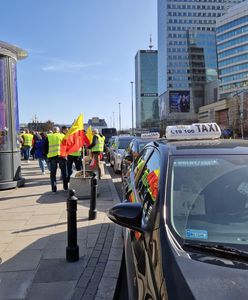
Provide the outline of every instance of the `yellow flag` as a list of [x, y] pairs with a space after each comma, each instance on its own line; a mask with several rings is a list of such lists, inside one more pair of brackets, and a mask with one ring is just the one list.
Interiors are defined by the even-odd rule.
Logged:
[[93, 138], [93, 136], [91, 124], [87, 129], [86, 131], [86, 135], [91, 145]]
[[80, 131], [82, 131], [84, 129], [83, 118], [83, 114], [81, 113], [66, 134], [64, 138], [65, 139], [77, 132]]

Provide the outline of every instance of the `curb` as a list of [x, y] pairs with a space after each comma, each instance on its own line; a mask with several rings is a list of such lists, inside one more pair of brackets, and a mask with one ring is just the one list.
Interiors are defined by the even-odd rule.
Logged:
[[[114, 235], [111, 247], [111, 250], [109, 255], [107, 264], [104, 271], [102, 278], [98, 287], [97, 293], [95, 297], [96, 300], [108, 299], [110, 300], [114, 299], [115, 292], [119, 275], [123, 253], [123, 243], [122, 234], [123, 228], [116, 224], [114, 224], [115, 228]], [[105, 174], [110, 177], [108, 178], [108, 182], [111, 192], [113, 199], [114, 204], [120, 203], [120, 199], [111, 178], [108, 172]]]

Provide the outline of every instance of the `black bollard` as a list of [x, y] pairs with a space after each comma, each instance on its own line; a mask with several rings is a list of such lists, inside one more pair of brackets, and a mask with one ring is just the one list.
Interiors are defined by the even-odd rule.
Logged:
[[74, 262], [79, 260], [79, 248], [77, 244], [77, 200], [78, 200], [75, 196], [75, 190], [69, 190], [69, 196], [67, 200], [67, 221], [68, 241], [68, 245], [66, 249], [66, 260], [70, 262]]
[[92, 173], [91, 184], [91, 198], [90, 203], [89, 218], [87, 219], [92, 220], [96, 219], [97, 213], [96, 207], [97, 189], [97, 182], [96, 173], [94, 172]]

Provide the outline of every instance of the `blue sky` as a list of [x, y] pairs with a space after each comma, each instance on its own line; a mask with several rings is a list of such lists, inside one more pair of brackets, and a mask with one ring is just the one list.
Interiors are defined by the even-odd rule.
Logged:
[[18, 79], [19, 108], [20, 122], [31, 122], [35, 114], [39, 121], [51, 120], [57, 123], [70, 124], [83, 111], [85, 123], [90, 118], [95, 117], [104, 118], [109, 126], [113, 126], [113, 114], [115, 118], [114, 126], [119, 128], [119, 107], [118, 102], [120, 102], [122, 128], [131, 128], [131, 86], [130, 81], [134, 81], [135, 75], [134, 56], [139, 49], [148, 49], [150, 33], [152, 34], [154, 49], [157, 49], [157, 9], [156, 0], [45, 0], [41, 1], [31, 0], [8, 0], [1, 3], [0, 31], [1, 35], [0, 40], [16, 45], [28, 52], [29, 57], [17, 63]]

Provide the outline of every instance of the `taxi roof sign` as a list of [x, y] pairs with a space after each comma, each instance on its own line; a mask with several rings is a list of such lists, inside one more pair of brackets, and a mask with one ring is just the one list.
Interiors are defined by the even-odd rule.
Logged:
[[143, 139], [147, 138], [151, 139], [152, 138], [156, 139], [160, 138], [160, 136], [159, 132], [148, 132], [150, 133], [145, 133], [141, 134], [141, 138]]
[[221, 130], [219, 126], [215, 123], [194, 123], [196, 124], [188, 125], [183, 125], [167, 126], [166, 131], [166, 138], [169, 140], [183, 140], [204, 139], [219, 139], [221, 135]]

